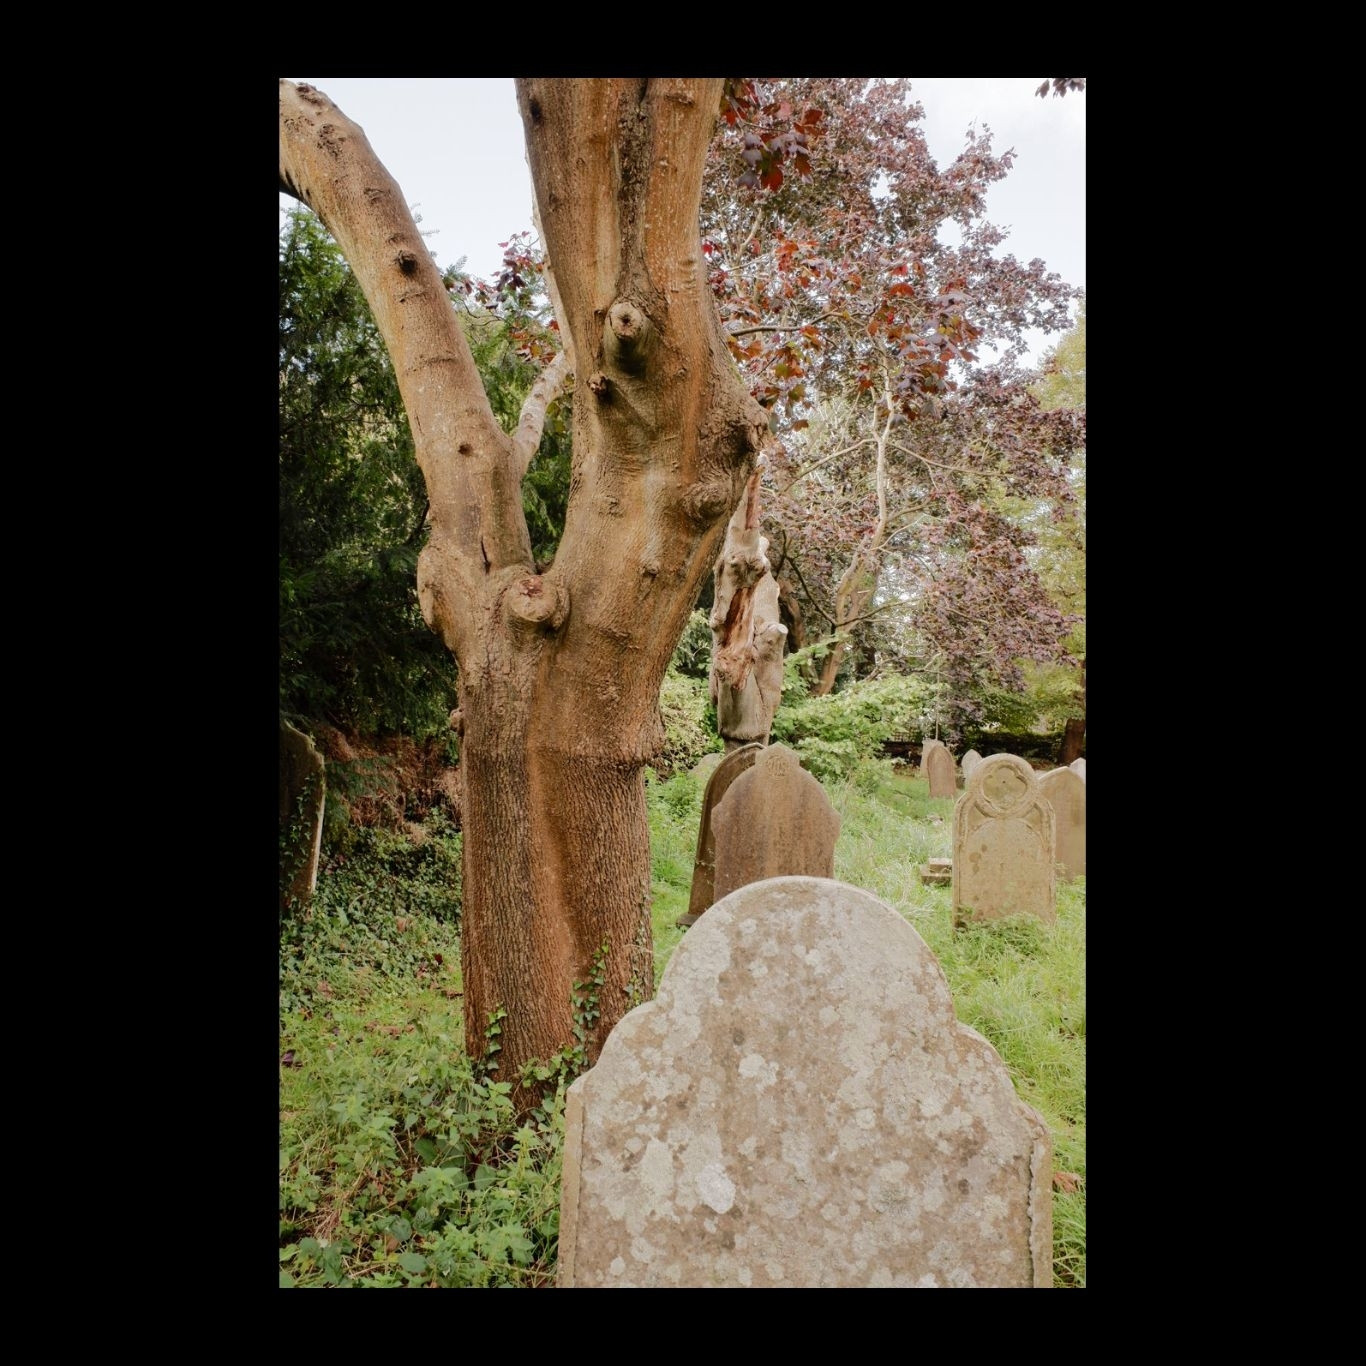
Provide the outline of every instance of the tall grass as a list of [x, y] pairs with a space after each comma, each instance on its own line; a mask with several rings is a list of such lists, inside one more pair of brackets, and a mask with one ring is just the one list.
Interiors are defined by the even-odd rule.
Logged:
[[[361, 831], [321, 872], [312, 907], [281, 928], [280, 1244], [282, 1285], [313, 1287], [543, 1287], [553, 1284], [557, 1251], [564, 1087], [531, 1117], [517, 1121], [509, 1097], [511, 1084], [481, 1066], [496, 1043], [496, 1022], [485, 1039], [466, 1041], [461, 1026], [458, 891], [459, 837], [437, 824], [428, 839]], [[1060, 1288], [1085, 1286], [1085, 885], [1060, 884], [1056, 925], [1021, 919], [952, 929], [950, 887], [920, 884], [918, 869], [929, 857], [950, 857], [953, 801], [929, 799], [926, 783], [873, 761], [827, 789], [842, 819], [834, 876], [876, 894], [906, 918], [936, 955], [950, 985], [958, 1018], [983, 1034], [999, 1052], [1020, 1095], [1044, 1116], [1054, 1143], [1054, 1278]], [[665, 781], [647, 777], [657, 983], [682, 935], [675, 921], [687, 910], [704, 782], [684, 771]]]

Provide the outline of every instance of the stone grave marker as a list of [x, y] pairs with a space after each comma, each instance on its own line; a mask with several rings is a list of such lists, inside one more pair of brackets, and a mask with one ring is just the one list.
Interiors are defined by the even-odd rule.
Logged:
[[1050, 924], [1056, 920], [1056, 888], [1054, 864], [1055, 818], [1052, 806], [1041, 794], [1037, 778], [1028, 762], [1018, 756], [1002, 754], [983, 759], [954, 808], [952, 920], [955, 926], [976, 920], [996, 919], [1015, 914], [1030, 914]]
[[282, 909], [287, 909], [292, 900], [307, 900], [315, 889], [319, 864], [325, 797], [325, 762], [310, 738], [281, 718], [279, 746], [279, 813], [281, 837], [281, 863], [280, 872]]
[[1000, 1056], [978, 1032], [958, 1022], [943, 970], [919, 934], [887, 904], [858, 888], [824, 878], [781, 877], [750, 884], [719, 900], [677, 945], [654, 999], [629, 1012], [609, 1035], [598, 1062], [567, 1091], [558, 1272], [561, 1287], [1050, 1287], [1052, 1280], [1052, 1141], [1043, 1117], [1019, 1099]]
[[1070, 764], [1069, 768], [1085, 781], [1086, 773], [1086, 760], [1079, 757]]
[[783, 745], [771, 745], [761, 751], [748, 769], [736, 777], [713, 811], [712, 825], [715, 853], [713, 900], [719, 900], [740, 886], [775, 876], [798, 875], [829, 877], [833, 874], [834, 850], [841, 822], [818, 780], [801, 767], [797, 754]]
[[952, 880], [952, 860], [945, 858], [931, 858], [919, 867], [919, 877], [923, 885], [943, 885], [950, 884]]
[[964, 787], [970, 779], [973, 771], [982, 760], [982, 755], [974, 749], [969, 749], [963, 756], [960, 767]]
[[727, 753], [715, 767], [704, 792], [698, 841], [688, 911], [675, 922], [679, 927], [690, 927], [716, 898], [714, 890], [715, 870], [715, 836], [714, 817], [715, 807], [726, 794], [734, 780], [751, 767], [764, 747], [756, 742], [743, 745]]
[[925, 738], [922, 743], [921, 758], [919, 776], [927, 779], [929, 771], [929, 755], [934, 748], [944, 747], [943, 742], [937, 739]]
[[1068, 881], [1085, 875], [1086, 789], [1085, 780], [1069, 767], [1052, 770], [1039, 778], [1039, 789], [1053, 808], [1055, 819], [1055, 860], [1064, 878]]
[[929, 794], [930, 798], [951, 798], [957, 796], [957, 770], [952, 754], [944, 744], [937, 744], [929, 752], [927, 759]]

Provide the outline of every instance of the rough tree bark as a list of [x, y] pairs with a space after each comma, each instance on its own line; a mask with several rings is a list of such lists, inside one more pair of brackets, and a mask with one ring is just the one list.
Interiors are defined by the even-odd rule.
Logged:
[[703, 163], [719, 110], [720, 81], [687, 79], [518, 80], [517, 95], [562, 336], [575, 371], [571, 496], [562, 540], [550, 571], [536, 575], [520, 498], [523, 455], [496, 422], [437, 268], [399, 192], [358, 127], [315, 88], [280, 82], [280, 185], [316, 212], [351, 263], [394, 361], [430, 501], [430, 534], [418, 570], [421, 610], [459, 662], [464, 841], [462, 952], [466, 1048], [480, 1056], [491, 1015], [502, 1009], [500, 1071], [523, 1107], [536, 1098], [519, 1084], [521, 1067], [573, 1045], [572, 984], [588, 981], [596, 952], [605, 947], [605, 978], [587, 1045], [590, 1062], [625, 1010], [653, 994], [649, 846], [642, 770], [663, 738], [657, 697], [668, 662], [767, 434], [766, 414], [749, 396], [728, 354], [703, 264], [697, 219]]
[[788, 631], [779, 621], [779, 587], [767, 558], [768, 540], [760, 533], [759, 492], [761, 469], [756, 469], [749, 481], [745, 496], [728, 522], [725, 543], [714, 568], [714, 601], [709, 620], [714, 640], [709, 684], [711, 699], [717, 708], [718, 728], [728, 752], [749, 743], [767, 744], [782, 690], [784, 644]]

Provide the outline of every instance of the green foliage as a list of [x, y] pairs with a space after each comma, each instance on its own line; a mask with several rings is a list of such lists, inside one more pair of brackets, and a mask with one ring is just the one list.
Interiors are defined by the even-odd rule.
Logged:
[[393, 369], [363, 297], [338, 249], [312, 214], [300, 208], [281, 230], [279, 257], [279, 620], [281, 709], [326, 720], [350, 731], [428, 735], [441, 730], [454, 703], [454, 671], [447, 650], [422, 620], [416, 593], [416, 562], [425, 539], [426, 494]]
[[[554, 1280], [558, 1248], [564, 1093], [596, 1018], [605, 956], [599, 951], [583, 981], [574, 983], [576, 1045], [527, 1074], [547, 1086], [545, 1101], [521, 1124], [514, 1115], [511, 1084], [472, 1064], [461, 1027], [458, 919], [440, 906], [458, 836], [437, 831], [420, 843], [409, 834], [366, 830], [349, 856], [324, 867], [309, 912], [281, 928], [280, 1246], [282, 1287], [540, 1287]], [[1043, 1115], [1054, 1142], [1054, 1284], [1064, 1288], [1086, 1285], [1085, 1038], [1085, 881], [1059, 884], [1056, 924], [1017, 919], [952, 928], [950, 887], [920, 884], [917, 868], [929, 858], [951, 856], [953, 799], [931, 799], [925, 782], [874, 764], [829, 789], [842, 821], [834, 875], [881, 898], [916, 929], [940, 962], [960, 1020], [981, 1032], [999, 1052], [1020, 1095]], [[687, 906], [705, 782], [685, 771], [663, 780], [647, 770], [645, 782], [651, 833], [656, 983], [683, 933], [674, 923]], [[478, 1051], [497, 1041], [501, 1023], [496, 1011]]]
[[1052, 1136], [1056, 1177], [1053, 1195], [1054, 1284], [1062, 1289], [1086, 1285], [1086, 1191], [1085, 1114], [1086, 1086], [1085, 879], [1058, 883], [1056, 924], [1023, 917], [952, 927], [952, 886], [921, 884], [918, 869], [930, 857], [952, 857], [953, 799], [929, 799], [926, 781], [899, 775], [870, 793], [850, 783], [830, 792], [843, 823], [835, 852], [835, 877], [872, 892], [901, 914], [918, 932], [935, 955], [949, 985], [957, 1018], [982, 1033], [1000, 1054], [1020, 1096], [1042, 1114]]
[[709, 676], [713, 641], [707, 613], [696, 608], [690, 615], [671, 661], [670, 670], [693, 679], [708, 680]]
[[788, 689], [775, 717], [770, 740], [796, 750], [805, 766], [824, 783], [845, 781], [858, 767], [877, 761], [886, 739], [918, 730], [918, 718], [925, 709], [933, 686], [917, 678], [892, 676], [855, 682], [838, 693], [789, 701]]
[[365, 850], [324, 869], [308, 915], [281, 928], [280, 1234], [282, 1287], [536, 1287], [552, 1282], [557, 1244], [563, 1093], [558, 1091], [524, 1124], [516, 1121], [508, 1083], [478, 1075], [464, 1049], [460, 1019], [459, 943], [455, 917], [439, 912], [454, 835], [436, 833], [413, 849], [381, 832], [370, 832]]
[[706, 780], [683, 770], [663, 781], [649, 769], [645, 774], [652, 868], [652, 922], [656, 987], [671, 953], [683, 934], [676, 922], [688, 910]]
[[707, 683], [669, 669], [662, 684], [659, 705], [664, 727], [664, 743], [655, 760], [655, 767], [663, 774], [694, 766], [705, 754], [720, 750], [725, 746], [715, 728], [715, 713], [709, 699]]

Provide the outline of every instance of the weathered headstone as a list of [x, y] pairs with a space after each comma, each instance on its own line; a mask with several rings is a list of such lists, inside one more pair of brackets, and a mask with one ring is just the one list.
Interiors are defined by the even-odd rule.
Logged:
[[958, 1022], [943, 970], [918, 933], [884, 902], [861, 890], [829, 879], [782, 877], [745, 886], [716, 903], [674, 950], [655, 999], [626, 1014], [607, 1039], [598, 1063], [569, 1087], [566, 1104], [558, 1275], [561, 1287], [1049, 1287], [1052, 1280], [1051, 1136], [1041, 1116], [1018, 1098], [1000, 1056], [979, 1033]]
[[307, 900], [315, 889], [319, 862], [325, 798], [325, 762], [310, 738], [280, 717], [279, 765], [280, 873], [282, 909], [288, 909], [291, 902]]
[[1086, 773], [1086, 760], [1083, 758], [1078, 758], [1069, 765], [1069, 768], [1085, 781]]
[[927, 765], [930, 798], [951, 798], [957, 795], [957, 769], [951, 752], [942, 744], [937, 744], [928, 752]]
[[952, 917], [955, 927], [972, 920], [995, 919], [1016, 914], [1029, 914], [1051, 924], [1056, 920], [1056, 887], [1054, 866], [1055, 820], [1053, 809], [1039, 791], [1038, 781], [1028, 762], [1017, 756], [1002, 754], [983, 759], [954, 808]]
[[727, 753], [715, 767], [705, 789], [688, 911], [675, 922], [680, 926], [689, 928], [714, 901], [715, 855], [714, 811], [734, 780], [751, 767], [764, 746], [756, 742], [744, 745]]
[[691, 770], [692, 776], [702, 781], [709, 781], [726, 755], [720, 751], [714, 751], [703, 755]]
[[973, 771], [982, 760], [982, 755], [974, 749], [969, 749], [964, 755], [960, 766], [960, 770], [963, 782], [965, 786], [970, 779]]
[[783, 745], [765, 747], [749, 768], [735, 779], [714, 810], [712, 827], [715, 846], [714, 899], [719, 900], [738, 887], [775, 876], [798, 875], [829, 877], [833, 874], [834, 850], [841, 822], [818, 780], [801, 768], [797, 754]]
[[922, 885], [942, 885], [951, 883], [952, 877], [952, 860], [945, 858], [931, 858], [920, 866], [919, 874]]
[[1086, 787], [1084, 779], [1069, 767], [1052, 770], [1039, 778], [1039, 789], [1053, 808], [1055, 819], [1055, 859], [1066, 881], [1086, 875], [1085, 845], [1086, 839]]
[[943, 747], [943, 742], [937, 739], [933, 739], [926, 737], [922, 743], [919, 777], [928, 778], [929, 755], [934, 748]]

